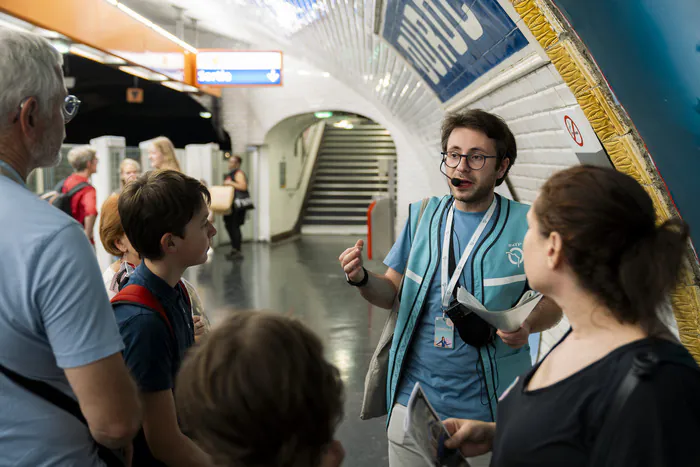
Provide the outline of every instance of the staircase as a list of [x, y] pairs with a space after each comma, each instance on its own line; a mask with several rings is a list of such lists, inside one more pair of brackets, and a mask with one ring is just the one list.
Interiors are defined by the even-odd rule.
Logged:
[[[302, 234], [366, 234], [367, 208], [374, 197], [388, 194], [389, 176], [389, 169], [393, 166], [395, 174], [396, 152], [394, 142], [386, 129], [370, 120], [364, 119], [353, 121], [353, 129], [336, 128], [331, 124], [326, 125], [316, 164], [308, 198], [303, 215]], [[391, 195], [395, 197], [395, 189]]]

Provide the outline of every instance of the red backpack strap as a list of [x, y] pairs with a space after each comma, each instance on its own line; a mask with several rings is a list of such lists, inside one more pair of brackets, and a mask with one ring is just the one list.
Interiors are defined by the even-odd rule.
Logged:
[[125, 287], [114, 296], [111, 300], [111, 305], [118, 305], [122, 304], [133, 305], [137, 305], [150, 310], [158, 314], [164, 321], [168, 327], [172, 336], [174, 337], [174, 332], [169, 319], [162, 305], [148, 289], [140, 285], [134, 284], [130, 284]]

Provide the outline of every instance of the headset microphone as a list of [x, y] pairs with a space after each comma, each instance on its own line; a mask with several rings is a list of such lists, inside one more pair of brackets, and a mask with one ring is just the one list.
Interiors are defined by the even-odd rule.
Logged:
[[444, 161], [443, 161], [440, 166], [440, 170], [443, 175], [448, 178], [453, 186], [458, 187], [461, 185], [462, 181], [459, 179], [455, 177], [449, 177], [445, 171], [443, 171], [442, 167], [444, 163]]

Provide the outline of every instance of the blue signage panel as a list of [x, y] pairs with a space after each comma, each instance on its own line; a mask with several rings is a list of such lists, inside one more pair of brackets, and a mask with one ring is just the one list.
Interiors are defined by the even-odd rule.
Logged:
[[700, 248], [700, 219], [698, 179], [700, 171], [700, 7], [698, 0], [638, 0], [631, 2], [612, 2], [605, 0], [555, 0], [555, 4], [560, 8], [590, 51], [620, 103], [633, 121], [665, 182], [682, 217], [690, 226], [691, 236], [696, 249]]
[[528, 41], [496, 0], [428, 0], [388, 0], [383, 35], [415, 69], [436, 93], [442, 102], [449, 100], [481, 76], [507, 58], [528, 45]]
[[273, 85], [280, 84], [281, 78], [280, 69], [250, 70], [216, 69], [197, 69], [197, 80], [198, 84], [207, 85]]
[[278, 51], [242, 51], [210, 50], [198, 52], [197, 56], [196, 77], [197, 83], [201, 85], [224, 86], [239, 86], [282, 85], [282, 53]]

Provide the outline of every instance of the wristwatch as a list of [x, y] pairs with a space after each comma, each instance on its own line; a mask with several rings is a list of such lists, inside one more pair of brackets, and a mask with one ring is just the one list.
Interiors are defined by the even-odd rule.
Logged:
[[347, 283], [353, 286], [358, 287], [362, 287], [366, 285], [368, 283], [369, 275], [366, 269], [363, 266], [364, 276], [362, 280], [358, 282], [354, 282], [350, 280], [346, 272], [346, 279]]

